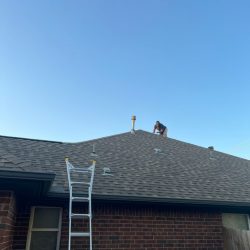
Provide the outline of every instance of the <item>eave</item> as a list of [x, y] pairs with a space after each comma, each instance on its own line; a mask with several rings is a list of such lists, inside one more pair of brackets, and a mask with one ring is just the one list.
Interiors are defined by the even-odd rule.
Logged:
[[18, 196], [31, 197], [35, 196], [38, 197], [47, 195], [53, 181], [54, 181], [55, 175], [54, 173], [47, 173], [33, 172], [15, 171], [1, 170], [0, 173], [0, 189], [7, 190], [15, 191], [15, 192]]

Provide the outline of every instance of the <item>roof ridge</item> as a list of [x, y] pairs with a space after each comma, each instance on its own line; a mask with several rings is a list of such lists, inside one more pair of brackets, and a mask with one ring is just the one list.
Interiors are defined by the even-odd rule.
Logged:
[[[192, 143], [188, 142], [173, 138], [169, 137], [166, 138], [174, 141], [175, 141], [179, 143], [186, 144], [202, 149], [207, 150], [205, 149], [209, 150], [208, 147], [202, 146]], [[250, 160], [249, 160], [245, 158], [233, 155], [229, 153], [224, 152], [214, 149], [213, 151], [217, 153], [226, 155], [232, 157], [237, 158], [241, 160], [246, 160], [244, 161], [250, 162]], [[141, 130], [137, 130], [139, 131], [150, 134], [154, 135], [154, 134], [151, 133], [147, 131]], [[159, 136], [157, 135], [155, 135], [155, 136]]]
[[[28, 138], [22, 137], [8, 136], [4, 135], [0, 135], [0, 138], [6, 138], [22, 140], [34, 141], [43, 142], [55, 143], [62, 144], [76, 144], [89, 143], [94, 142], [100, 140], [107, 139], [115, 137], [119, 137], [128, 134], [129, 136], [130, 132], [130, 131], [126, 132], [125, 132], [107, 136], [105, 136], [98, 138], [88, 140], [84, 141], [74, 142], [67, 142], [57, 141], [38, 139]], [[169, 137], [166, 138], [169, 139], [178, 143], [187, 144], [204, 150], [208, 149], [207, 147], [203, 146], [202, 146], [188, 142], [173, 138]], [[248, 159], [230, 154], [225, 152], [217, 151], [219, 150], [213, 150], [217, 153], [222, 154], [235, 158], [249, 162], [250, 162], [249, 159]], [[134, 131], [136, 132], [140, 132], [152, 135], [153, 136], [159, 136], [152, 133], [141, 129], [138, 129]]]
[[[128, 132], [118, 133], [118, 134], [106, 136], [101, 137], [84, 141], [74, 142], [67, 142], [57, 141], [49, 140], [37, 139], [21, 137], [9, 136], [4, 135], [0, 135], [0, 139], [1, 137], [4, 138], [18, 139], [23, 140], [36, 141], [47, 142], [55, 143], [66, 144], [76, 144], [90, 142], [102, 139], [110, 138], [120, 136], [127, 134], [131, 133], [130, 132], [130, 131]], [[137, 131], [141, 131], [145, 132], [147, 131], [139, 130], [135, 130]]]
[[28, 138], [22, 137], [18, 137], [12, 136], [0, 135], [0, 139], [1, 137], [4, 138], [9, 138], [14, 139], [25, 140], [34, 141], [49, 142], [54, 143], [58, 143], [62, 144], [64, 142], [58, 141], [47, 140], [39, 139]]
[[[170, 139], [181, 143], [189, 144], [189, 145], [203, 149], [205, 149], [209, 150], [209, 148], [204, 146], [202, 146], [188, 142], [183, 141], [176, 139], [172, 138], [168, 138]], [[245, 158], [233, 155], [229, 153], [224, 152], [214, 149], [212, 150], [217, 153], [226, 155], [232, 157], [247, 161], [249, 162], [249, 160]]]
[[[130, 131], [128, 132], [118, 133], [118, 134], [106, 136], [100, 137], [95, 139], [85, 140], [87, 141], [72, 142], [65, 142], [68, 144], [76, 144], [87, 143], [99, 140], [106, 139], [114, 137], [121, 136], [126, 134], [130, 134], [131, 133]], [[140, 130], [135, 130], [138, 131]]]

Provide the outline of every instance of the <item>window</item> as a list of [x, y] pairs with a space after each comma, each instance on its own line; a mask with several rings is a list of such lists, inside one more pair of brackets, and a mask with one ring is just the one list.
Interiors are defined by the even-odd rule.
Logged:
[[244, 230], [249, 230], [249, 218], [247, 214], [240, 214], [228, 213], [224, 213], [223, 212], [222, 217], [223, 226], [227, 228], [237, 229]]
[[60, 235], [61, 225], [62, 209], [54, 207], [32, 207], [30, 220], [28, 238], [27, 243], [26, 250], [59, 250]]

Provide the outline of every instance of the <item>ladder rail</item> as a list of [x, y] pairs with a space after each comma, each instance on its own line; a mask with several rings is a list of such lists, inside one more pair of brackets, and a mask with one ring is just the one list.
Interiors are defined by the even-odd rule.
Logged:
[[[95, 169], [95, 165], [96, 161], [93, 161], [91, 166], [87, 168], [76, 168], [69, 162], [68, 158], [65, 158], [65, 160], [67, 168], [67, 172], [69, 191], [69, 231], [68, 250], [71, 250], [71, 237], [84, 237], [88, 236], [89, 240], [90, 250], [92, 250], [92, 203], [92, 193], [94, 177]], [[72, 218], [77, 218], [77, 216], [84, 216], [88, 218], [89, 220], [89, 232], [72, 232]], [[81, 201], [88, 202], [88, 214], [76, 214], [72, 213], [72, 205], [73, 201]], [[81, 184], [88, 185], [88, 197], [73, 197], [73, 185], [75, 184]], [[84, 174], [88, 174], [91, 173], [90, 180], [87, 184], [86, 182], [71, 181], [71, 172], [79, 172]]]
[[[92, 250], [92, 204], [93, 203], [89, 202], [89, 215], [90, 215], [89, 219], [90, 217], [89, 221], [90, 237], [90, 250]], [[94, 178], [95, 166], [95, 161], [92, 167], [92, 170], [90, 183], [89, 190], [89, 197], [90, 201], [92, 200], [92, 196], [93, 182]]]
[[70, 250], [71, 246], [71, 222], [72, 224], [71, 220], [72, 206], [72, 186], [70, 185], [71, 181], [70, 172], [71, 165], [68, 160], [68, 158], [65, 158], [65, 160], [67, 168], [68, 185], [69, 191], [69, 196], [70, 194], [69, 201], [69, 214], [68, 212], [69, 219], [69, 223], [68, 240], [68, 250]]

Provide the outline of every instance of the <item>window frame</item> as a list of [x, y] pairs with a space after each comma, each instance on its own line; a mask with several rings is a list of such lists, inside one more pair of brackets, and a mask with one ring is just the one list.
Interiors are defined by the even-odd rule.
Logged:
[[[30, 216], [28, 233], [26, 246], [25, 250], [30, 250], [30, 246], [31, 240], [32, 232], [57, 232], [57, 237], [56, 250], [59, 250], [60, 244], [61, 233], [62, 219], [62, 208], [60, 207], [42, 206], [32, 206], [31, 208], [31, 212]], [[59, 210], [59, 219], [58, 228], [33, 228], [34, 218], [36, 208], [45, 208], [43, 209], [50, 208], [55, 208]]]
[[[238, 215], [242, 215], [246, 216], [248, 229], [245, 231], [250, 231], [250, 215], [246, 213], [235, 213], [229, 212], [226, 212], [222, 213], [222, 225], [223, 223], [223, 214], [231, 214]], [[222, 226], [226, 228], [224, 225]], [[236, 228], [232, 228], [230, 229], [234, 229]]]

